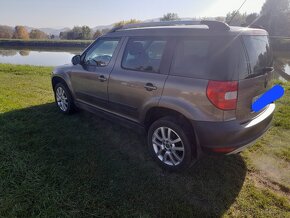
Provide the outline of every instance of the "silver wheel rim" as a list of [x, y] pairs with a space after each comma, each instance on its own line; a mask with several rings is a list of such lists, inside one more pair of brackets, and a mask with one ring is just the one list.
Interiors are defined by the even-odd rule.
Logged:
[[56, 91], [56, 97], [57, 103], [59, 107], [62, 111], [66, 112], [68, 108], [68, 99], [64, 89], [62, 87], [58, 87]]
[[183, 161], [185, 152], [184, 145], [182, 141], [180, 136], [173, 130], [171, 128], [165, 127], [160, 127], [154, 131], [152, 138], [153, 150], [154, 148], [155, 153], [160, 161], [161, 161], [165, 164], [171, 166], [176, 166], [180, 164]]

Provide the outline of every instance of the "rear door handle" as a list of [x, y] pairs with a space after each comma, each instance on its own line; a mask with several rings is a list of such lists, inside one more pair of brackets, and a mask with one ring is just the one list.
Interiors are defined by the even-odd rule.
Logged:
[[99, 81], [103, 82], [107, 81], [107, 78], [103, 75], [101, 75], [98, 77]]
[[148, 91], [158, 90], [156, 89], [158, 88], [151, 83], [145, 83], [147, 84], [143, 87]]

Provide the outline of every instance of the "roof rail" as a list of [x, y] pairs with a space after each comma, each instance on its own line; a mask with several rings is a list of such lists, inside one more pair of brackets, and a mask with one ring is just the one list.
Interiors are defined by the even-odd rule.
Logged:
[[172, 21], [154, 22], [140, 23], [132, 24], [128, 24], [121, 26], [116, 27], [112, 29], [109, 33], [115, 32], [119, 30], [125, 29], [129, 29], [146, 27], [150, 27], [167, 26], [174, 26], [193, 25], [204, 25], [208, 26], [210, 30], [221, 30], [226, 31], [230, 30], [230, 29], [229, 25], [223, 22], [210, 20], [195, 21], [193, 20], [187, 20], [185, 21]]
[[228, 31], [230, 30], [230, 26], [227, 23], [218, 21], [210, 20], [202, 20], [200, 23], [200, 24], [205, 25], [206, 25], [210, 28], [209, 29], [215, 30], [219, 30]]

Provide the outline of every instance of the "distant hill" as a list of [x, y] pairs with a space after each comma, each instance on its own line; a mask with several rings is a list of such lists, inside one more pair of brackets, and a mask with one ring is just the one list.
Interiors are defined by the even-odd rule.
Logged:
[[[29, 32], [33, 29], [38, 29], [44, 32], [49, 35], [53, 35], [58, 36], [60, 32], [68, 31], [71, 29], [67, 27], [61, 28], [35, 28], [26, 26], [26, 28]], [[114, 25], [115, 24], [111, 24], [109, 25], [102, 25], [96, 26], [92, 28], [93, 32], [95, 32], [97, 30], [107, 29], [111, 29]], [[150, 19], [142, 21], [143, 22], [156, 22], [160, 21], [160, 18], [152, 18], [154, 19]], [[183, 20], [196, 20], [196, 18], [180, 18]], [[210, 20], [213, 19], [215, 18], [206, 18]], [[10, 27], [13, 28], [14, 30], [14, 27]]]
[[[61, 32], [70, 31], [68, 30], [72, 29], [67, 27], [58, 29], [56, 28], [35, 28], [26, 26], [25, 28], [30, 32], [33, 29], [38, 29], [44, 32], [49, 35], [54, 35], [58, 36], [60, 33]], [[91, 29], [95, 32], [98, 28], [99, 30], [106, 29], [111, 29], [113, 26], [113, 24], [109, 25], [102, 25], [94, 27]]]

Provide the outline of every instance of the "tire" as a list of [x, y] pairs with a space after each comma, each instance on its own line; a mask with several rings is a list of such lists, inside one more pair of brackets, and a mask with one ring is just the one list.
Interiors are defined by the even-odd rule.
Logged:
[[186, 169], [190, 167], [196, 158], [196, 147], [194, 143], [191, 139], [191, 134], [189, 134], [189, 127], [179, 122], [173, 117], [164, 117], [154, 122], [150, 127], [147, 136], [147, 142], [152, 158], [163, 168], [169, 171], [181, 171]]
[[72, 96], [69, 90], [66, 85], [62, 83], [59, 83], [55, 85], [54, 90], [55, 101], [57, 106], [61, 113], [66, 114], [72, 114], [76, 109]]

